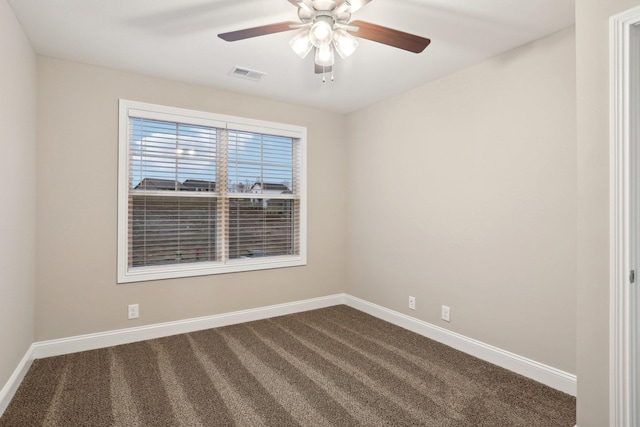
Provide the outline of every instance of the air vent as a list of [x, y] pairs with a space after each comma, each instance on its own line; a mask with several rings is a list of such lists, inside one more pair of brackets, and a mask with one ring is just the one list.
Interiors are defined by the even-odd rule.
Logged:
[[266, 74], [266, 73], [253, 70], [236, 66], [228, 73], [232, 76], [238, 77], [255, 81], [260, 81]]

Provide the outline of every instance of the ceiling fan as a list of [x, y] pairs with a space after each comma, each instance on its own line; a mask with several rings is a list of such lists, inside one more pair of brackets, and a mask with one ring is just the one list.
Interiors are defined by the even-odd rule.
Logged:
[[281, 32], [299, 29], [297, 33], [290, 41], [290, 46], [301, 58], [305, 58], [315, 48], [315, 73], [321, 73], [332, 72], [335, 59], [335, 51], [343, 59], [351, 55], [359, 45], [356, 37], [373, 41], [415, 53], [421, 53], [430, 43], [430, 39], [411, 34], [363, 21], [351, 21], [351, 15], [372, 0], [286, 0], [298, 8], [298, 15], [300, 22], [281, 22], [219, 34], [220, 39], [231, 42]]

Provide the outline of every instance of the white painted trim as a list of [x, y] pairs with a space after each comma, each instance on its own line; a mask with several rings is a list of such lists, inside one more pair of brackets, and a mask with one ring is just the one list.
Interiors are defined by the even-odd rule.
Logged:
[[481, 342], [409, 316], [366, 301], [352, 296], [345, 295], [345, 304], [381, 319], [479, 358], [529, 378], [573, 396], [576, 396], [576, 376], [532, 360]]
[[361, 311], [454, 348], [527, 377], [574, 396], [576, 392], [576, 376], [458, 334], [406, 315], [346, 294], [335, 295], [203, 317], [77, 336], [33, 343], [11, 377], [0, 393], [0, 416], [5, 410], [32, 362], [35, 359], [73, 353], [196, 331], [263, 319], [344, 304]]
[[344, 304], [344, 293], [328, 296], [298, 301], [215, 315], [150, 325], [76, 336], [33, 343], [6, 384], [0, 391], [0, 417], [6, 409], [31, 365], [33, 360], [43, 358], [102, 348], [173, 335], [263, 319]]
[[4, 413], [14, 395], [31, 365], [34, 358], [33, 355], [33, 345], [31, 345], [6, 383], [0, 391], [0, 417]]
[[344, 303], [344, 294], [337, 294], [330, 296], [317, 298], [239, 311], [215, 315], [137, 327], [97, 333], [33, 343], [33, 358], [41, 358], [101, 348], [196, 331], [263, 319], [328, 307]]
[[[224, 115], [209, 112], [192, 110], [120, 99], [119, 103], [118, 158], [118, 201], [117, 284], [123, 284], [142, 281], [189, 277], [302, 266], [307, 265], [307, 127]], [[133, 117], [145, 118], [213, 127], [223, 131], [225, 135], [231, 130], [239, 130], [294, 138], [294, 152], [299, 155], [294, 166], [294, 179], [297, 183], [293, 190], [295, 194], [281, 195], [277, 198], [298, 201], [297, 217], [299, 232], [297, 244], [300, 254], [287, 256], [252, 257], [241, 259], [230, 260], [223, 257], [218, 261], [131, 267], [129, 261], [129, 213], [128, 209], [129, 197], [132, 193], [129, 181], [129, 174], [131, 167], [129, 159], [131, 122]], [[142, 195], [181, 197], [200, 197], [229, 199], [225, 192], [191, 194], [145, 191], [135, 190]], [[219, 135], [218, 144], [218, 171], [222, 170], [221, 164], [226, 164], [226, 157], [219, 153], [226, 152], [227, 138]], [[218, 233], [219, 252], [226, 250], [224, 245], [219, 243], [226, 239], [225, 233]], [[226, 222], [227, 213], [218, 213]]]
[[638, 386], [636, 382], [637, 374], [634, 364], [636, 347], [633, 320], [637, 309], [633, 303], [634, 291], [629, 282], [629, 274], [632, 269], [638, 273], [638, 259], [635, 247], [639, 242], [637, 225], [629, 219], [637, 213], [638, 199], [637, 184], [639, 168], [638, 149], [634, 140], [638, 137], [637, 124], [631, 118], [633, 112], [639, 111], [640, 102], [631, 85], [640, 72], [637, 55], [630, 55], [640, 44], [640, 30], [636, 27], [640, 20], [640, 7], [628, 11], [610, 18], [610, 393], [610, 427], [637, 425], [639, 408], [634, 393]]

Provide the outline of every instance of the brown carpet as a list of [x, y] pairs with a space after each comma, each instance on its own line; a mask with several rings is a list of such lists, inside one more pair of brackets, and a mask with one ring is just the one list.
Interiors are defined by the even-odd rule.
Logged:
[[0, 422], [0, 426], [283, 426], [534, 426], [575, 426], [575, 398], [348, 307], [336, 306], [330, 308], [113, 347], [38, 360], [34, 362]]

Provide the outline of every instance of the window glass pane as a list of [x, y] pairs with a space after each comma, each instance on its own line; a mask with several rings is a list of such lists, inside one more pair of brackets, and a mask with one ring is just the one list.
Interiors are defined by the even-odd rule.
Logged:
[[217, 129], [201, 126], [138, 118], [130, 118], [130, 188], [143, 190], [188, 191], [215, 191], [215, 185], [217, 137]]
[[[120, 156], [118, 180], [118, 283], [304, 265], [306, 261], [304, 214], [306, 192], [304, 176], [306, 141], [304, 128], [237, 118], [227, 122], [227, 117], [208, 113], [120, 100], [121, 138], [119, 142]], [[259, 132], [280, 133], [287, 136], [264, 134]]]
[[130, 262], [132, 267], [200, 262], [216, 260], [216, 247], [217, 199], [206, 197], [163, 197], [137, 196], [130, 196], [129, 212], [130, 224]]
[[231, 198], [229, 204], [229, 258], [231, 259], [286, 255], [298, 255], [298, 246], [294, 243], [297, 239], [296, 209], [297, 203], [291, 199], [235, 199]]
[[293, 188], [294, 170], [294, 164], [293, 139], [286, 137], [236, 131], [229, 131], [228, 142], [228, 171], [229, 177], [228, 182], [229, 186], [228, 191], [232, 193], [240, 192], [262, 194], [290, 194]]

